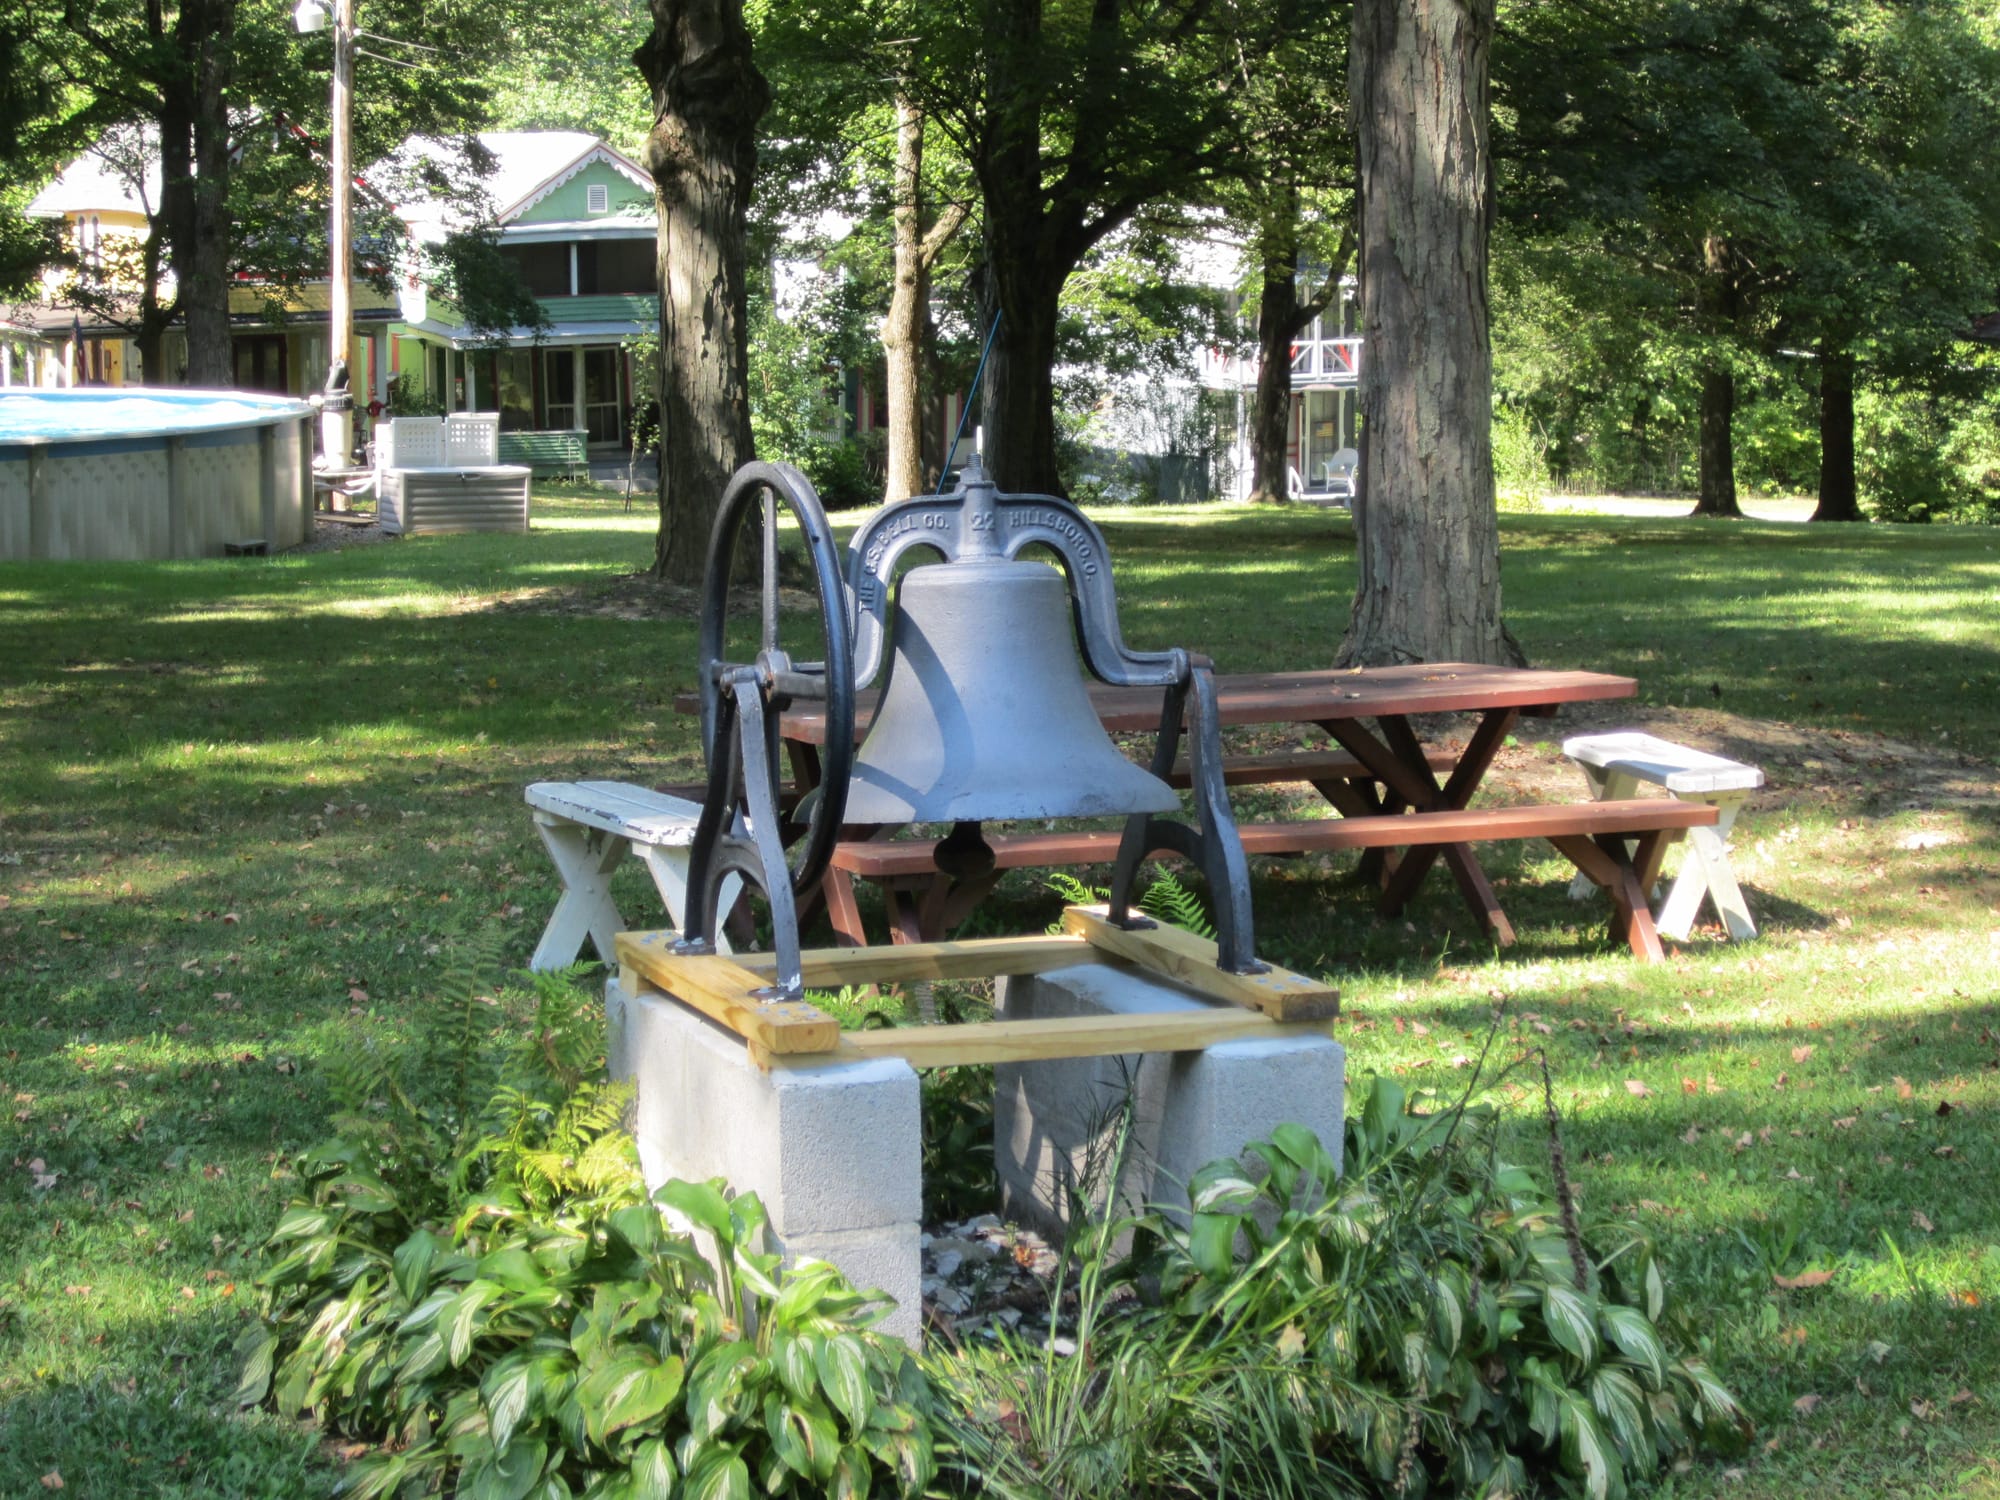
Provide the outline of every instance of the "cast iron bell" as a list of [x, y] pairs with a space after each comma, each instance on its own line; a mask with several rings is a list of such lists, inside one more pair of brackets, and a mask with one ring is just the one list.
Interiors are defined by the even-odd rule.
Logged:
[[1163, 781], [1128, 760], [1111, 742], [1092, 707], [1080, 672], [1067, 585], [1061, 573], [1045, 564], [992, 557], [965, 558], [911, 570], [901, 579], [892, 631], [892, 654], [881, 704], [854, 767], [845, 816], [851, 824], [887, 824], [1112, 816], [1177, 811], [1180, 798]]

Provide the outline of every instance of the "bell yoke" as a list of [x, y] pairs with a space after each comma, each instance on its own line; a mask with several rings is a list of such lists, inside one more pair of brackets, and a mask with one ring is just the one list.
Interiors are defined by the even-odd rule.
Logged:
[[[723, 879], [733, 873], [763, 889], [770, 904], [779, 996], [801, 995], [797, 909], [816, 889], [843, 827], [951, 823], [934, 856], [940, 870], [963, 877], [990, 870], [993, 856], [978, 827], [983, 821], [1124, 816], [1127, 820], [1111, 887], [1110, 919], [1128, 926], [1139, 863], [1150, 849], [1174, 849], [1204, 870], [1216, 908], [1219, 966], [1236, 973], [1256, 973], [1247, 865], [1225, 792], [1212, 664], [1187, 650], [1136, 652], [1124, 643], [1103, 534], [1066, 499], [1000, 493], [974, 460], [951, 493], [884, 505], [856, 531], [843, 565], [813, 486], [791, 465], [755, 462], [738, 471], [725, 492], [709, 547], [699, 650], [708, 790], [691, 850], [682, 952], [711, 952]], [[778, 643], [778, 505], [793, 513], [811, 559], [826, 659], [795, 663]], [[727, 662], [722, 644], [736, 539], [750, 503], [763, 500], [762, 644], [754, 663]], [[1111, 686], [1163, 688], [1162, 715], [1150, 771], [1128, 761], [1103, 730], [1075, 662], [1078, 653], [1093, 676]], [[782, 822], [777, 732], [781, 713], [800, 701], [824, 704], [826, 731], [820, 783]], [[1181, 801], [1167, 783], [1185, 725], [1195, 807], [1193, 824], [1177, 818]], [[855, 754], [855, 694], [886, 668], [886, 681], [864, 743]], [[911, 549], [929, 549], [944, 560], [894, 575]], [[1062, 572], [1019, 556], [1033, 545], [1054, 553]]]

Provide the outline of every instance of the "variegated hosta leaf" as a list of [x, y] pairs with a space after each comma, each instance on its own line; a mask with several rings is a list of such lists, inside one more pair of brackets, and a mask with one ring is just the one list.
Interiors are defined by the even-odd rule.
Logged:
[[1606, 1367], [1593, 1372], [1590, 1388], [1592, 1403], [1632, 1467], [1639, 1472], [1649, 1472], [1658, 1464], [1645, 1405], [1644, 1394], [1637, 1382], [1625, 1370]]
[[1622, 1462], [1598, 1420], [1591, 1405], [1570, 1391], [1562, 1396], [1561, 1426], [1562, 1438], [1561, 1449], [1564, 1467], [1580, 1483], [1587, 1500], [1622, 1500], [1625, 1490]]
[[1600, 1311], [1600, 1326], [1609, 1340], [1644, 1373], [1648, 1387], [1656, 1390], [1663, 1387], [1667, 1379], [1668, 1357], [1664, 1344], [1654, 1326], [1637, 1308], [1608, 1303]]
[[1543, 1288], [1542, 1305], [1545, 1325], [1552, 1340], [1587, 1370], [1598, 1361], [1601, 1346], [1590, 1299], [1569, 1287], [1552, 1283]]

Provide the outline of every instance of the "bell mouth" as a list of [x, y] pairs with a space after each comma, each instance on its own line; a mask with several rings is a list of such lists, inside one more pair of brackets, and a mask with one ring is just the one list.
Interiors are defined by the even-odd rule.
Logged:
[[890, 669], [874, 722], [856, 758], [845, 818], [853, 824], [953, 823], [1118, 816], [1178, 810], [1180, 799], [1170, 787], [1120, 753], [1100, 724], [1087, 694], [1075, 645], [1067, 584], [1059, 572], [1040, 563], [984, 559], [914, 568], [901, 582], [892, 628]]

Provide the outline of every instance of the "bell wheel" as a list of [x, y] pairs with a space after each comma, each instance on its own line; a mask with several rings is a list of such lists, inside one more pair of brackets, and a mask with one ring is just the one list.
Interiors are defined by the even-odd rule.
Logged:
[[[761, 717], [771, 738], [763, 755], [738, 759], [741, 765], [761, 764], [774, 783], [768, 790], [776, 803], [777, 723], [792, 708], [818, 709], [824, 722], [818, 781], [792, 815], [801, 832], [785, 853], [793, 896], [802, 897], [817, 887], [826, 870], [843, 821], [854, 759], [855, 700], [850, 621], [840, 553], [815, 488], [799, 470], [788, 464], [759, 461], [739, 468], [723, 494], [711, 535], [700, 615], [699, 659], [704, 753], [710, 769], [726, 748], [716, 743], [718, 723], [735, 716], [718, 713], [722, 696], [733, 685], [752, 680], [765, 708]], [[760, 540], [756, 649], [729, 642], [738, 541], [752, 529], [753, 513]], [[802, 542], [819, 628], [788, 637], [782, 601], [787, 582], [782, 564], [787, 541]], [[797, 659], [790, 648], [808, 634], [817, 636], [806, 649], [818, 653], [811, 659]], [[784, 526], [787, 514], [797, 530]]]

